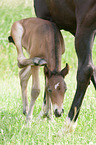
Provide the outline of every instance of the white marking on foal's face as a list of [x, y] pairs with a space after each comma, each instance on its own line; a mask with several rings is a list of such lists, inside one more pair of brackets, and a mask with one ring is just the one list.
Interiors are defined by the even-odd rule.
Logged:
[[55, 89], [58, 89], [56, 88], [60, 85], [59, 81], [56, 85], [55, 83]]

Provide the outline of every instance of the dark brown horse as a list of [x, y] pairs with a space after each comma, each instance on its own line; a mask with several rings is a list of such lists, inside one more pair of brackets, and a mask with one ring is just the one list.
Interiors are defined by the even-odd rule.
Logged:
[[70, 128], [72, 123], [76, 123], [82, 102], [87, 88], [91, 80], [96, 90], [96, 68], [93, 63], [92, 56], [92, 49], [96, 31], [96, 0], [34, 0], [34, 4], [35, 10], [37, 17], [39, 17], [51, 21], [55, 22], [60, 30], [63, 29], [68, 31], [75, 36], [75, 45], [76, 53], [78, 58], [78, 62], [77, 81], [77, 87], [73, 102], [72, 103], [70, 110], [68, 114], [67, 121], [68, 119], [67, 127], [69, 127]]

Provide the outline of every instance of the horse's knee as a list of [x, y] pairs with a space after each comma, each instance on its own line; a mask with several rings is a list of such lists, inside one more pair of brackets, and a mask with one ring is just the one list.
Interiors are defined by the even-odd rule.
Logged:
[[92, 76], [94, 69], [93, 65], [92, 64], [88, 64], [88, 65], [84, 67], [79, 69], [77, 75], [77, 81], [82, 84], [82, 85], [86, 83], [86, 84], [89, 83], [90, 80]]
[[38, 97], [40, 93], [40, 89], [38, 88], [33, 88], [31, 92], [31, 96], [37, 98]]

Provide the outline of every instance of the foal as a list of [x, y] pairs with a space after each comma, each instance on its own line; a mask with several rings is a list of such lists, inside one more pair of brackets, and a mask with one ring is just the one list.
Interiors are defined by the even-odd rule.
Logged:
[[[66, 90], [66, 84], [64, 80], [64, 78], [67, 74], [69, 70], [69, 67], [67, 63], [65, 68], [61, 70], [61, 56], [64, 52], [65, 51], [63, 39], [61, 34], [55, 24], [48, 21], [37, 18], [27, 18], [29, 19], [25, 19], [18, 21], [16, 21], [12, 26], [10, 36], [8, 37], [9, 41], [14, 43], [17, 49], [18, 59], [18, 66], [22, 69], [19, 74], [22, 93], [23, 109], [23, 113], [27, 115], [25, 120], [29, 120], [32, 119], [32, 116], [34, 104], [40, 92], [39, 75], [39, 67], [44, 64], [44, 72], [46, 80], [46, 89], [45, 87], [47, 99], [42, 114], [43, 117], [44, 115], [48, 116], [48, 112], [51, 106], [50, 101], [50, 99], [52, 103], [55, 116], [58, 117], [64, 112], [63, 105], [64, 94]], [[27, 84], [29, 79], [32, 74], [32, 83], [31, 98], [30, 107], [28, 110], [27, 90]], [[23, 54], [22, 47], [24, 47], [29, 54], [30, 58], [29, 59], [25, 58]]]

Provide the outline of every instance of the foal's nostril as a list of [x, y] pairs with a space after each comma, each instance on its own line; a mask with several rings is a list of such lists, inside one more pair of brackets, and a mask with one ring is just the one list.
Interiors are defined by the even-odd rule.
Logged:
[[64, 109], [62, 109], [62, 113], [64, 113]]
[[60, 117], [61, 116], [61, 112], [60, 115], [57, 109], [54, 111], [54, 113], [56, 117]]

